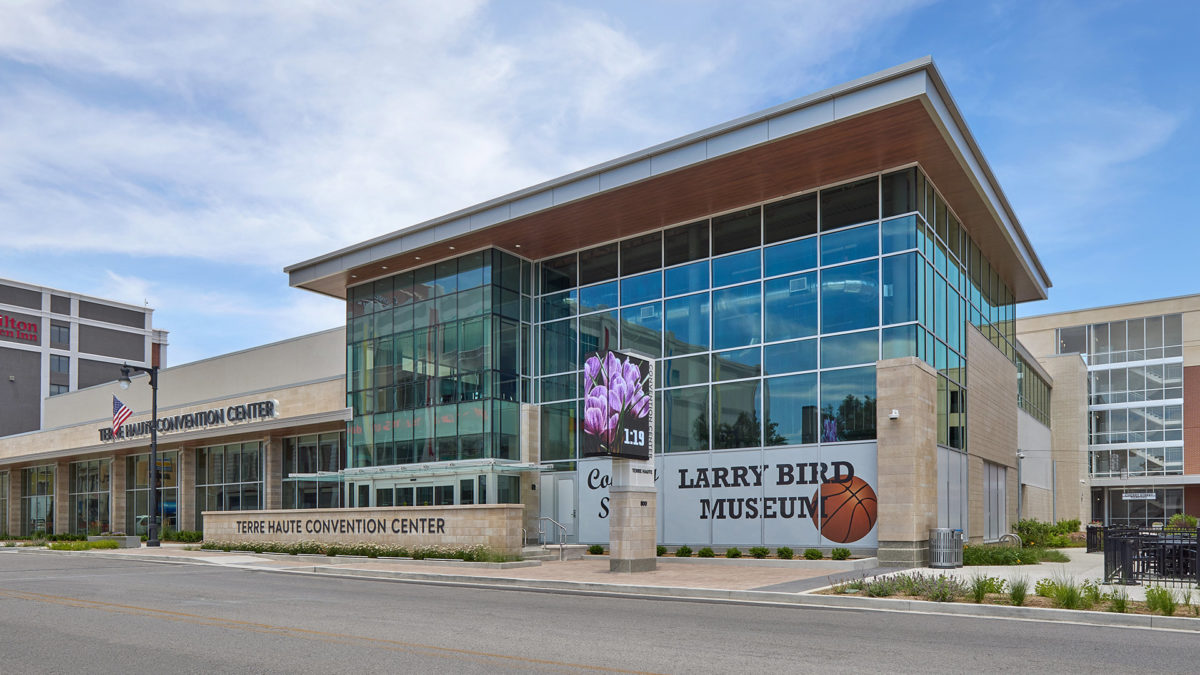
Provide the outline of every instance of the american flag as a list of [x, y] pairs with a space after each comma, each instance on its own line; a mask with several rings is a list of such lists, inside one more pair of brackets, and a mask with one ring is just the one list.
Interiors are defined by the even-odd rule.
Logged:
[[115, 435], [123, 424], [132, 414], [132, 410], [113, 395], [113, 411], [112, 430]]

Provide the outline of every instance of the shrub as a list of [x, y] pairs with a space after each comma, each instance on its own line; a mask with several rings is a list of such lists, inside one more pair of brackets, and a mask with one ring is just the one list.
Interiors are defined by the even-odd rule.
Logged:
[[1103, 595], [1100, 590], [1097, 581], [1093, 580], [1084, 580], [1081, 585], [1081, 590], [1086, 604], [1089, 608], [1099, 603], [1103, 599]]
[[737, 547], [733, 547], [726, 550], [725, 555], [726, 558], [740, 558], [742, 555], [741, 551]]
[[897, 592], [897, 582], [890, 578], [885, 577], [881, 577], [872, 580], [866, 584], [864, 589], [866, 594], [870, 597], [887, 597], [893, 595]]
[[1085, 609], [1089, 608], [1086, 598], [1079, 584], [1072, 578], [1063, 576], [1055, 579], [1052, 583], [1051, 600], [1056, 607], [1066, 609]]
[[697, 552], [697, 556], [701, 558], [712, 558], [716, 556], [712, 548], [708, 547], [703, 547]]
[[1186, 528], [1195, 529], [1198, 525], [1198, 520], [1196, 516], [1182, 513], [1178, 513], [1173, 515], [1172, 515], [1167, 524], [1169, 527], [1178, 528]]
[[823, 559], [823, 554], [819, 549], [813, 548], [809, 548], [804, 551], [804, 558], [807, 560], [819, 560]]
[[1041, 547], [1045, 546], [1046, 540], [1052, 532], [1052, 526], [1048, 523], [1043, 522], [1035, 519], [1022, 519], [1014, 526], [1014, 530], [1021, 538], [1024, 546]]
[[203, 533], [199, 531], [188, 530], [172, 531], [164, 530], [164, 534], [159, 538], [164, 541], [171, 541], [185, 543], [196, 543], [203, 541]]
[[588, 553], [592, 555], [601, 555], [604, 553], [604, 549], [603, 545], [597, 544], [593, 544], [588, 547]]
[[1008, 582], [1008, 594], [1010, 602], [1013, 606], [1023, 606], [1028, 592], [1029, 585], [1029, 581], [1027, 577], [1022, 576], [1018, 577], [1010, 578]]
[[767, 547], [755, 546], [756, 547], [751, 547], [748, 551], [751, 556], [757, 559], [765, 559], [769, 555], [770, 551]]
[[1039, 562], [1054, 562], [1061, 563], [1070, 562], [1070, 557], [1059, 551], [1051, 549], [1030, 549], [1036, 557]]
[[965, 589], [962, 582], [954, 578], [943, 575], [930, 580], [924, 584], [922, 595], [928, 600], [936, 602], [952, 602], [965, 593]]
[[1110, 598], [1110, 602], [1109, 611], [1117, 613], [1128, 613], [1128, 597], [1126, 592], [1123, 588], [1118, 588], [1111, 593]]
[[665, 556], [667, 552], [667, 548], [662, 545], [657, 545], [656, 550], [656, 555], [659, 557]]
[[1178, 600], [1174, 593], [1164, 587], [1158, 586], [1146, 588], [1146, 607], [1152, 611], [1159, 612], [1165, 616], [1171, 616], [1175, 614], [1178, 604]]
[[692, 554], [692, 549], [688, 546], [684, 545], [677, 548], [675, 552], [675, 557], [690, 557]]
[[985, 598], [987, 594], [1003, 592], [1003, 582], [996, 578], [976, 574], [971, 577], [969, 584], [970, 593], [975, 603], [981, 603]]
[[119, 547], [118, 542], [110, 540], [94, 541], [88, 541], [59, 541], [51, 542], [47, 545], [51, 550], [68, 551], [81, 551], [95, 549], [115, 549]]
[[1081, 521], [1077, 519], [1076, 519], [1058, 521], [1053, 527], [1054, 534], [1065, 535], [1079, 531], [1081, 526]]
[[831, 559], [836, 560], [845, 560], [849, 558], [851, 554], [850, 550], [848, 548], [840, 547], [836, 547], [831, 550]]
[[1035, 593], [1039, 596], [1048, 598], [1052, 598], [1054, 594], [1054, 590], [1055, 582], [1048, 578], [1044, 578], [1037, 581], [1035, 587]]
[[784, 546], [778, 548], [776, 552], [777, 557], [784, 560], [789, 560], [793, 559], [794, 555], [794, 551], [790, 547]]

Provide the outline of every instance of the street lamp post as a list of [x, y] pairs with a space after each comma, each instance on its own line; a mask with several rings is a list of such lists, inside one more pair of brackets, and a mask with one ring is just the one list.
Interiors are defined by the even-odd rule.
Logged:
[[148, 373], [152, 394], [151, 442], [149, 513], [147, 520], [147, 547], [159, 547], [159, 505], [158, 485], [159, 481], [158, 468], [157, 439], [157, 414], [158, 366], [144, 367], [125, 363], [122, 367], [119, 383], [122, 388], [128, 388], [131, 381], [129, 376], [132, 370]]

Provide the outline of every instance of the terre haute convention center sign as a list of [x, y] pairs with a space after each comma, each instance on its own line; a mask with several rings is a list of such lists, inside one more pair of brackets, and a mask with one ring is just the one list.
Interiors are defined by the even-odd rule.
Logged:
[[[228, 406], [179, 415], [159, 417], [157, 433], [164, 433], [229, 425], [276, 417], [280, 414], [278, 401], [272, 399]], [[101, 442], [124, 440], [150, 434], [152, 423], [149, 420], [122, 425], [115, 434], [111, 427], [98, 429]]]

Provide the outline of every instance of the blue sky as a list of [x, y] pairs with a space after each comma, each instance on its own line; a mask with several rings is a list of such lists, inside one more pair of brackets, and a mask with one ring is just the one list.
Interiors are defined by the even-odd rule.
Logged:
[[171, 330], [170, 363], [176, 364], [339, 325], [344, 311], [341, 302], [287, 287], [286, 265], [922, 56], [932, 54], [1054, 283], [1049, 301], [1019, 307], [1021, 315], [1199, 292], [1190, 270], [1197, 240], [1194, 210], [1200, 110], [1200, 2], [711, 2], [699, 1], [370, 3], [364, 2], [30, 2], [0, 3], [0, 276], [155, 307], [155, 326]]

